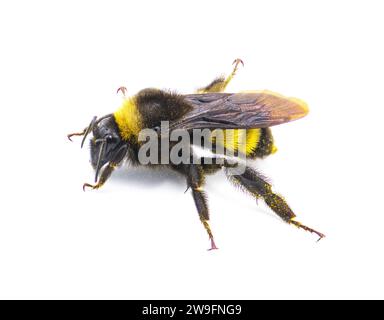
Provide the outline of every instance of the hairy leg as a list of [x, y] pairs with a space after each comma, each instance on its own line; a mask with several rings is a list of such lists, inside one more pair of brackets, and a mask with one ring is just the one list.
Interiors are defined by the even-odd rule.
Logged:
[[319, 235], [319, 240], [326, 236], [325, 235], [311, 228], [310, 228], [295, 220], [296, 215], [293, 212], [283, 197], [277, 194], [272, 191], [272, 187], [261, 174], [257, 172], [249, 167], [247, 167], [244, 173], [240, 175], [227, 175], [230, 181], [239, 186], [246, 191], [255, 197], [256, 199], [261, 197], [270, 208], [287, 223], [297, 226], [297, 227], [315, 234]]
[[84, 192], [86, 187], [93, 189], [98, 189], [103, 186], [106, 181], [108, 180], [112, 173], [118, 165], [122, 162], [125, 157], [127, 153], [127, 147], [128, 146], [124, 145], [117, 151], [113, 160], [108, 163], [101, 173], [100, 177], [97, 183], [94, 185], [87, 183], [83, 183], [83, 188]]
[[238, 69], [238, 67], [240, 63], [244, 66], [243, 60], [239, 59], [235, 59], [233, 63], [234, 67], [233, 70], [230, 75], [226, 78], [223, 76], [221, 76], [213, 80], [211, 83], [204, 87], [197, 90], [197, 93], [207, 93], [220, 92], [224, 92], [225, 89], [231, 80], [232, 80], [236, 73]]
[[218, 249], [215, 243], [212, 231], [209, 224], [209, 213], [207, 200], [207, 196], [203, 190], [204, 180], [204, 173], [203, 169], [201, 165], [193, 164], [187, 165], [180, 165], [173, 168], [176, 170], [186, 176], [187, 185], [191, 190], [192, 194], [199, 217], [205, 229], [208, 234], [211, 244], [211, 248], [208, 250]]

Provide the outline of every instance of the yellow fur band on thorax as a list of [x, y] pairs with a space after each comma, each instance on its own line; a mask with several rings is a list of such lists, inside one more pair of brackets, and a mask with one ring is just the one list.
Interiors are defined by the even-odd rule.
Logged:
[[115, 120], [118, 126], [121, 135], [123, 140], [128, 140], [132, 136], [138, 136], [141, 129], [141, 118], [137, 108], [137, 106], [134, 98], [127, 98], [129, 99], [124, 99], [123, 103], [119, 109], [114, 113]]

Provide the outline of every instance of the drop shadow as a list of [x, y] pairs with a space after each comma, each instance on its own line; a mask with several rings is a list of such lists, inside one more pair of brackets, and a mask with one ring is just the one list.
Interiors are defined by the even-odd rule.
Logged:
[[165, 167], [153, 168], [154, 167], [148, 168], [144, 166], [140, 167], [125, 167], [115, 171], [110, 180], [123, 184], [132, 184], [137, 185], [148, 188], [156, 188], [162, 185], [166, 184], [172, 188], [179, 190], [186, 187], [185, 178], [180, 174], [170, 169]]
[[[113, 173], [111, 180], [117, 183], [127, 185], [127, 184], [154, 189], [166, 185], [167, 188], [178, 191], [186, 189], [186, 184], [185, 177], [178, 173], [166, 167], [149, 167], [141, 166], [137, 167], [125, 166]], [[239, 210], [247, 208], [247, 211], [253, 211], [257, 214], [261, 214], [269, 217], [277, 221], [282, 221], [278, 216], [264, 205], [262, 198], [257, 201], [248, 194], [232, 184], [233, 192], [241, 195], [244, 197], [244, 201], [238, 202]], [[230, 201], [239, 201], [238, 197], [221, 190], [220, 185], [223, 183], [231, 184], [222, 172], [216, 174], [207, 176], [206, 187], [206, 191], [208, 191], [208, 198], [210, 193], [216, 194], [219, 198], [226, 199]]]
[[[223, 172], [221, 172], [214, 175], [208, 177], [206, 187], [207, 194], [214, 194], [218, 197], [229, 201], [237, 202], [239, 210], [245, 210], [249, 212], [253, 211], [257, 214], [261, 213], [263, 215], [271, 218], [277, 221], [282, 221], [280, 217], [265, 205], [264, 201], [260, 198], [256, 200], [253, 196], [243, 190], [238, 186], [230, 182], [225, 176]], [[228, 183], [233, 191], [228, 193], [227, 187], [224, 192], [219, 186], [223, 183]]]

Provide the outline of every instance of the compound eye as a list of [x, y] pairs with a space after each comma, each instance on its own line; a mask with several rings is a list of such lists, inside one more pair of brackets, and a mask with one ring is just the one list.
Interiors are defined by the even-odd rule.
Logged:
[[114, 141], [116, 139], [110, 134], [108, 135], [107, 135], [105, 139], [106, 139], [107, 143], [108, 141], [109, 143]]

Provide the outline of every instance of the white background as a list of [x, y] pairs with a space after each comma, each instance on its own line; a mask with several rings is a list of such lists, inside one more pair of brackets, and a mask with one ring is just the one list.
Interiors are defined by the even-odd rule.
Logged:
[[[0, 5], [0, 102], [1, 109], [0, 298], [201, 298], [383, 298], [383, 244], [384, 214], [382, 205], [383, 155], [382, 149], [383, 99], [383, 35], [384, 25], [382, 1], [192, 1], [188, 3], [180, 1], [2, 1]], [[80, 149], [80, 138], [70, 144], [65, 134], [85, 127], [94, 115], [100, 116], [114, 111], [122, 101], [115, 93], [118, 86], [125, 85], [131, 95], [145, 87], [171, 88], [185, 94], [207, 83], [217, 75], [230, 72], [233, 59], [238, 57], [246, 62], [227, 91], [266, 89], [307, 100], [311, 111], [306, 119], [273, 128], [279, 152], [256, 165], [272, 179], [276, 191], [284, 195], [301, 221], [325, 233], [328, 237], [317, 244], [315, 236], [283, 223], [264, 206], [233, 188], [221, 173], [208, 179], [206, 188], [209, 198], [212, 226], [219, 250], [208, 253], [209, 242], [199, 219], [190, 193], [184, 194], [185, 182], [175, 174], [125, 168], [116, 173], [100, 191], [84, 193], [81, 188], [83, 182], [92, 182], [93, 174], [89, 164], [88, 148]]]

